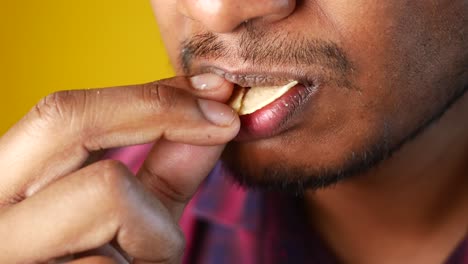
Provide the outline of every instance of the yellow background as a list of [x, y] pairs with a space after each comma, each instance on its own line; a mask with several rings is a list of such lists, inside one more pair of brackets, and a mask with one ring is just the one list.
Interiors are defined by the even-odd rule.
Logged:
[[10, 0], [0, 0], [0, 135], [18, 120], [42, 97], [56, 90], [102, 87], [139, 83], [170, 76], [172, 72], [160, 40], [150, 5], [148, 0], [30, 0], [26, 1]]

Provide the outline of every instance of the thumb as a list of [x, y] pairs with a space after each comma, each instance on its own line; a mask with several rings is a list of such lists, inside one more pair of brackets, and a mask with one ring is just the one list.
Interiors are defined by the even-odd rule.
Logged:
[[137, 176], [146, 187], [159, 198], [172, 214], [174, 218], [178, 221], [186, 204], [194, 194], [200, 184], [206, 177], [215, 165], [224, 149], [224, 145], [212, 146], [198, 146], [172, 142], [165, 140], [161, 140], [156, 143], [139, 172]]

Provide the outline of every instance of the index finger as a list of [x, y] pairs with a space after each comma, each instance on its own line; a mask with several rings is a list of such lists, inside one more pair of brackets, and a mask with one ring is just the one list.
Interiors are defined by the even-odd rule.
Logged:
[[[0, 166], [5, 176], [0, 181], [0, 202], [12, 203], [34, 193], [48, 183], [79, 168], [88, 157], [90, 152], [103, 149], [151, 142], [163, 138], [173, 141], [199, 145], [214, 145], [223, 144], [232, 139], [237, 133], [240, 125], [237, 115], [228, 106], [214, 101], [198, 99], [192, 95], [193, 93], [202, 94], [204, 90], [198, 90], [183, 85], [186, 80], [179, 78], [141, 85], [104, 89], [59, 92], [47, 97], [0, 140]], [[230, 85], [222, 81], [220, 88], [224, 88], [224, 93], [229, 94]], [[210, 96], [220, 96], [213, 91]], [[165, 85], [168, 83], [180, 88]], [[187, 92], [192, 89], [191, 95]]]

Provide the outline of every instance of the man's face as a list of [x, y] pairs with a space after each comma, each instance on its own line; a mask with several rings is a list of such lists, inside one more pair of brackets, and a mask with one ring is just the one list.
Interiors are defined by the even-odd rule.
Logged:
[[[152, 0], [162, 36], [178, 75], [193, 75], [201, 72], [212, 71], [222, 74], [244, 86], [261, 86], [263, 80], [278, 85], [288, 79], [298, 79], [306, 88], [299, 96], [305, 100], [294, 101], [296, 105], [283, 104], [255, 119], [267, 119], [278, 111], [282, 117], [273, 117], [272, 126], [268, 121], [246, 119], [243, 125], [248, 135], [229, 144], [224, 156], [226, 163], [243, 175], [245, 183], [282, 187], [321, 186], [364, 170], [380, 161], [445, 111], [449, 104], [461, 95], [467, 85], [468, 75], [468, 0], [398, 0], [386, 1], [356, 0], [255, 0]], [[290, 107], [291, 111], [280, 109]], [[251, 128], [253, 122], [258, 126]]]

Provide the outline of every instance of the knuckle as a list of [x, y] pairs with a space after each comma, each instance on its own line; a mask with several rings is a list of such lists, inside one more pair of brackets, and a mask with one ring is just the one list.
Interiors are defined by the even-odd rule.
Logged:
[[145, 176], [142, 179], [143, 184], [153, 193], [161, 194], [170, 201], [173, 201], [182, 204], [186, 203], [191, 197], [191, 195], [185, 193], [180, 191], [175, 188], [163, 177], [145, 164], [140, 168], [141, 173]]
[[90, 257], [86, 257], [76, 260], [71, 261], [73, 262], [68, 262], [68, 264], [116, 264], [120, 263], [110, 257], [98, 256], [92, 256]]
[[159, 254], [158, 263], [177, 263], [180, 258], [182, 257], [185, 250], [186, 242], [185, 236], [180, 228], [174, 224], [175, 228], [170, 232], [165, 237], [164, 241], [161, 241], [159, 250]]
[[98, 177], [93, 177], [92, 185], [98, 188], [100, 194], [105, 196], [106, 200], [108, 199], [114, 203], [121, 204], [119, 201], [125, 196], [127, 195], [130, 188], [131, 183], [129, 175], [131, 175], [131, 173], [127, 167], [121, 162], [114, 160], [104, 160], [94, 164], [94, 168], [97, 172]]
[[143, 85], [142, 90], [142, 99], [145, 105], [149, 106], [153, 110], [159, 111], [163, 110], [167, 110], [172, 108], [176, 105], [177, 101], [177, 93], [175, 89], [161, 84], [157, 82], [154, 82]]
[[61, 120], [69, 120], [74, 115], [80, 112], [79, 107], [85, 96], [85, 91], [60, 91], [51, 94], [47, 96], [40, 100], [38, 104], [33, 108], [32, 112], [38, 120], [42, 120], [47, 122]]
[[186, 241], [183, 231], [177, 226], [176, 225], [175, 231], [171, 234], [173, 234], [171, 246], [174, 252], [172, 258], [178, 258], [183, 255], [184, 251], [185, 251]]

